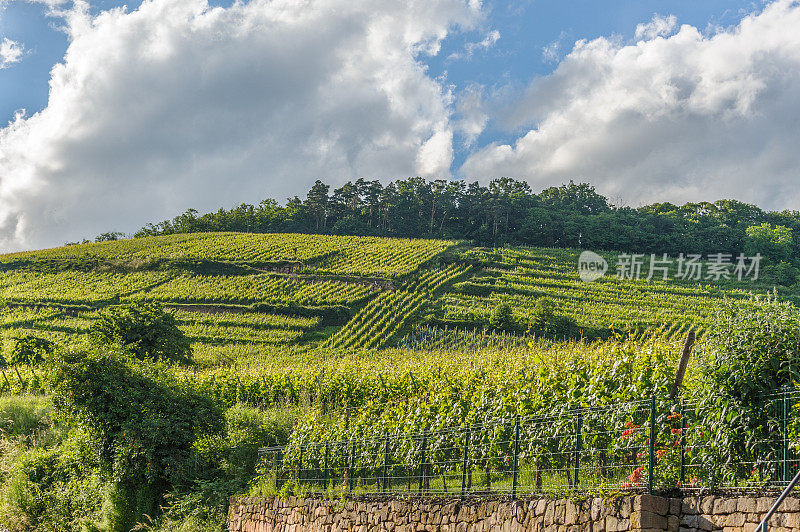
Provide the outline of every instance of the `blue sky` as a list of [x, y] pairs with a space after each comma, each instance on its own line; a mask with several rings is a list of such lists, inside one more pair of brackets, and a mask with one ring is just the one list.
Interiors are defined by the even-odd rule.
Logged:
[[57, 244], [111, 230], [128, 232], [191, 208], [206, 211], [270, 197], [302, 196], [317, 177], [337, 186], [359, 177], [384, 180], [412, 176], [487, 181], [504, 175], [527, 181], [535, 191], [573, 179], [590, 183], [616, 203], [635, 206], [656, 201], [680, 202], [734, 198], [770, 209], [800, 209], [797, 167], [800, 163], [800, 6], [797, 0], [747, 1], [639, 1], [347, 0], [254, 0], [208, 4], [205, 0], [150, 0], [142, 4], [81, 0], [0, 1], [0, 251]]

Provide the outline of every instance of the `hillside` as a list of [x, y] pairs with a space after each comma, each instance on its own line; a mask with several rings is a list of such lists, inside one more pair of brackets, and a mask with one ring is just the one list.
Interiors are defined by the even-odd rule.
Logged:
[[[0, 287], [4, 304], [1, 319], [6, 352], [14, 338], [32, 333], [64, 344], [79, 340], [102, 308], [136, 300], [156, 301], [175, 309], [182, 328], [194, 343], [195, 361], [202, 366], [233, 362], [244, 366], [251, 357], [260, 360], [277, 349], [331, 351], [378, 348], [398, 344], [416, 349], [441, 346], [443, 342], [483, 341], [487, 335], [520, 338], [535, 334], [535, 302], [543, 298], [552, 301], [556, 314], [567, 318], [568, 327], [549, 332], [560, 337], [606, 337], [612, 334], [662, 330], [673, 334], [693, 328], [702, 332], [717, 303], [724, 298], [747, 299], [751, 293], [767, 293], [773, 286], [768, 282], [710, 282], [618, 280], [611, 274], [591, 284], [579, 280], [576, 267], [578, 252], [570, 249], [514, 248], [491, 250], [469, 247], [454, 241], [286, 234], [205, 233], [149, 237], [59, 248], [0, 256]], [[492, 312], [505, 303], [512, 312], [504, 325], [492, 324]]]
[[[674, 444], [675, 416], [665, 417], [677, 406], [667, 397], [684, 337], [690, 329], [701, 335], [686, 376], [686, 407], [696, 419], [716, 415], [697, 383], [707, 377], [706, 335], [720, 341], [719, 324], [756, 332], [768, 327], [787, 343], [795, 336], [796, 310], [763, 295], [795, 298], [794, 287], [775, 286], [768, 275], [759, 279], [675, 280], [677, 272], [669, 269], [669, 280], [621, 279], [613, 271], [589, 283], [578, 277], [579, 250], [529, 247], [479, 248], [460, 241], [284, 234], [205, 233], [154, 236], [0, 256], [2, 362], [0, 376], [0, 429], [13, 432], [23, 421], [35, 431], [22, 439], [0, 438], [13, 451], [0, 451], [4, 472], [0, 479], [0, 522], [14, 522], [19, 514], [44, 522], [57, 522], [82, 511], [86, 523], [102, 519], [111, 492], [122, 505], [138, 496], [124, 491], [97, 460], [97, 443], [84, 432], [83, 422], [64, 427], [51, 413], [51, 398], [92, 405], [101, 416], [131, 423], [137, 449], [143, 436], [151, 449], [161, 449], [165, 431], [184, 443], [180, 462], [195, 485], [179, 476], [146, 500], [171, 509], [160, 517], [163, 530], [179, 529], [172, 518], [192, 530], [217, 530], [226, 513], [229, 495], [268, 492], [295, 476], [289, 490], [319, 489], [329, 450], [335, 477], [347, 478], [353, 440], [361, 442], [356, 491], [378, 492], [391, 434], [392, 491], [411, 491], [409, 471], [419, 471], [425, 459], [435, 459], [427, 491], [446, 493], [459, 483], [464, 426], [473, 431], [472, 459], [486, 470], [472, 483], [472, 491], [509, 491], [514, 482], [508, 471], [510, 435], [519, 416], [528, 450], [520, 456], [520, 479], [529, 493], [552, 493], [578, 489], [572, 478], [575, 418], [587, 427], [584, 489], [634, 489], [642, 485], [644, 435], [624, 444], [624, 430], [647, 423], [651, 398], [664, 419], [659, 445]], [[137, 361], [89, 345], [87, 332], [113, 309], [137, 301], [158, 302], [174, 315], [193, 352], [190, 362]], [[717, 463], [737, 463], [730, 454], [719, 455], [702, 429], [692, 433], [689, 473], [703, 479], [693, 486], [709, 486]], [[751, 428], [729, 427], [735, 434], [755, 433], [760, 446], [746, 456], [775, 456], [778, 441], [775, 399]], [[35, 337], [68, 348], [30, 365], [19, 358], [19, 346]], [[198, 403], [225, 419], [195, 436], [171, 420], [192, 425]], [[750, 467], [726, 469], [722, 487], [763, 482]], [[674, 487], [675, 453], [664, 448], [666, 472], [656, 480]], [[281, 445], [278, 454], [259, 454], [259, 447]], [[770, 391], [779, 380], [770, 377], [758, 386]], [[54, 374], [78, 387], [67, 393]], [[16, 498], [16, 493], [38, 493], [35, 499]], [[613, 266], [616, 253], [602, 255]], [[138, 465], [125, 470], [139, 475]]]

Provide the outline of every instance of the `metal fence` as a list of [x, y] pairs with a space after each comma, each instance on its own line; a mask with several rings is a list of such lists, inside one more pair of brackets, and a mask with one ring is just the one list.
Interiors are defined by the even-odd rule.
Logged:
[[317, 492], [332, 490], [357, 494], [450, 495], [465, 496], [559, 494], [602, 490], [643, 491], [722, 489], [779, 489], [791, 479], [800, 464], [790, 444], [795, 428], [794, 404], [799, 404], [797, 390], [784, 390], [763, 396], [745, 434], [719, 435], [709, 421], [712, 412], [720, 420], [743, 413], [711, 411], [708, 406], [688, 401], [673, 402], [655, 397], [646, 400], [589, 408], [563, 408], [551, 415], [531, 416], [510, 415], [502, 419], [437, 430], [402, 433], [360, 434], [354, 429], [352, 438], [261, 448], [263, 477], [278, 490]]

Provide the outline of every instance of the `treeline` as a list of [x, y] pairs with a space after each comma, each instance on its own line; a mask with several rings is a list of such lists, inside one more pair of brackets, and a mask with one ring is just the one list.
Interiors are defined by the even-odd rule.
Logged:
[[335, 189], [318, 180], [303, 199], [294, 196], [283, 205], [271, 198], [257, 205], [243, 204], [231, 209], [203, 214], [191, 209], [173, 219], [145, 226], [135, 236], [218, 231], [258, 232], [289, 232], [464, 239], [483, 246], [523, 245], [628, 251], [642, 253], [729, 253], [736, 254], [753, 248], [753, 239], [764, 241], [758, 249], [777, 260], [794, 261], [800, 254], [800, 211], [767, 212], [754, 205], [732, 200], [683, 204], [657, 203], [637, 208], [613, 205], [590, 185], [571, 183], [534, 193], [527, 183], [508, 178], [495, 179], [486, 186], [473, 182], [439, 180], [431, 181], [416, 177], [383, 184], [378, 181], [356, 180]]

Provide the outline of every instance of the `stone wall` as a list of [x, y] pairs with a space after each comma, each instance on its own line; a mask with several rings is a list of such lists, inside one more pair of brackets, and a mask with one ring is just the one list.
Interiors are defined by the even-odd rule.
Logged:
[[[681, 499], [640, 495], [598, 499], [572, 500], [566, 499], [496, 500], [410, 499], [363, 499], [342, 501], [313, 498], [245, 498], [231, 500], [228, 532], [310, 532], [386, 530], [392, 532], [430, 531], [455, 532], [514, 532], [519, 531], [590, 532], [655, 531], [686, 532], [752, 532], [776, 497], [688, 497]], [[800, 532], [800, 498], [788, 498], [770, 523], [770, 532]]]

